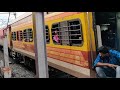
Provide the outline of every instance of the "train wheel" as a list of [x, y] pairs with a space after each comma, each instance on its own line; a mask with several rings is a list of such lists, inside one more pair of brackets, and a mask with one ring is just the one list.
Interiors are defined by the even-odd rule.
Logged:
[[19, 64], [20, 62], [17, 56], [17, 53], [14, 51], [12, 51], [12, 59], [13, 59], [15, 63]]

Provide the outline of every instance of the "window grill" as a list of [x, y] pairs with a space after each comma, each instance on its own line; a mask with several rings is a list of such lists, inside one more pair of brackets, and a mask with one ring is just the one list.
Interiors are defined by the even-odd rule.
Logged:
[[82, 44], [83, 39], [82, 34], [82, 25], [80, 20], [78, 19], [74, 19], [76, 20], [70, 20], [57, 23], [52, 25], [52, 38], [54, 43], [57, 44], [66, 45], [73, 46], [77, 46], [81, 44]]
[[24, 41], [27, 42], [32, 42], [33, 40], [33, 34], [32, 29], [25, 29], [23, 33], [24, 37]]
[[12, 32], [12, 40], [16, 41], [16, 32]]

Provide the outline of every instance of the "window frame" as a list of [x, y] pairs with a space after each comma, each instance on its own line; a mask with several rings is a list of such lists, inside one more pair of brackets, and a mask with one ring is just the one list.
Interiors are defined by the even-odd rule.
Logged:
[[[83, 30], [82, 21], [78, 18], [75, 19], [67, 20], [55, 23], [52, 24], [51, 30], [52, 34], [52, 38], [53, 44], [58, 45], [72, 46], [82, 46], [84, 41], [83, 36]], [[71, 24], [69, 27], [69, 22], [73, 22], [71, 21], [78, 21], [79, 23], [79, 25], [77, 25], [81, 28], [75, 31], [79, 31], [81, 36], [80, 35], [81, 39], [81, 43], [79, 44], [71, 44], [70, 39], [71, 39], [69, 35], [70, 35], [70, 28]], [[67, 22], [67, 26], [64, 26], [68, 28], [69, 29], [65, 31], [68, 31], [68, 36], [65, 36], [69, 38], [69, 44], [63, 44], [62, 41], [62, 36], [61, 31], [62, 33], [61, 28], [64, 28], [60, 26], [62, 22]], [[60, 40], [60, 44], [58, 43], [54, 43], [53, 38], [53, 32], [52, 28], [53, 30], [53, 25], [55, 25], [58, 24], [59, 28], [58, 26], [59, 31], [60, 35], [59, 33]], [[65, 32], [64, 30], [63, 32]], [[78, 40], [79, 40], [79, 39], [78, 38]]]
[[[13, 32], [12, 33], [12, 40], [15, 41], [17, 40], [17, 35], [15, 31]], [[14, 32], [15, 34], [16, 35], [13, 34]], [[13, 38], [13, 36], [14, 36], [14, 37]]]
[[[50, 30], [48, 25], [45, 25], [45, 32], [46, 40], [46, 44], [50, 44]], [[46, 29], [47, 31], [46, 27], [48, 27], [48, 37], [49, 41], [47, 43], [47, 39], [46, 32], [47, 34]]]
[[[82, 46], [84, 41], [83, 38], [83, 30], [82, 21], [78, 18], [74, 19], [72, 19], [67, 21], [67, 22], [78, 21], [79, 21], [80, 30], [79, 30], [81, 34], [81, 44], [75, 44], [69, 45], [72, 46]], [[69, 43], [71, 44], [71, 42]], [[69, 31], [69, 30], [68, 29], [68, 31]]]
[[[28, 28], [23, 30], [23, 40], [24, 40], [24, 42], [33, 42], [33, 29], [32, 28]], [[31, 32], [28, 32], [28, 30], [31, 30]], [[32, 36], [30, 37], [30, 35], [32, 33]], [[32, 39], [31, 41], [29, 40]], [[27, 31], [25, 32], [25, 30]], [[26, 33], [26, 36], [25, 36]], [[28, 33], [29, 33], [29, 34]], [[32, 37], [32, 38], [31, 37]]]
[[[57, 30], [58, 28], [59, 30], [59, 34], [60, 32], [60, 22], [56, 23], [53, 23], [51, 29], [52, 36], [52, 40], [55, 45], [62, 45], [60, 40], [60, 43], [55, 43], [53, 39], [54, 35], [53, 37], [53, 27], [52, 29], [53, 25], [57, 25], [58, 24]], [[59, 36], [58, 34], [59, 38], [61, 37]]]

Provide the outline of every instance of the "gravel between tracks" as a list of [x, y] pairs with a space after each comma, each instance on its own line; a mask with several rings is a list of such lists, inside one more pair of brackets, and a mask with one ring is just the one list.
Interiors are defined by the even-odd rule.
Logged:
[[[29, 70], [25, 67], [23, 65], [14, 63], [14, 62], [10, 57], [9, 59], [11, 63], [10, 66], [12, 70], [12, 78], [34, 78], [35, 74], [31, 71]], [[4, 57], [2, 52], [0, 50], [0, 60], [3, 60], [3, 56]]]

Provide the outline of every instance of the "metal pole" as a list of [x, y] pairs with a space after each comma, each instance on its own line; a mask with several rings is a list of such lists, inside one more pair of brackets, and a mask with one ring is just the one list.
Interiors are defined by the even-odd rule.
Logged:
[[8, 48], [7, 35], [7, 30], [4, 30], [4, 47], [3, 45], [4, 49], [4, 59], [5, 63], [4, 61], [5, 67], [9, 67], [9, 59], [8, 52]]
[[45, 32], [44, 17], [44, 12], [33, 12], [33, 22], [34, 36], [34, 41], [35, 53], [35, 57], [36, 61], [35, 59], [36, 65], [36, 77], [39, 78], [48, 78], [49, 77], [48, 74], [48, 66], [46, 52], [46, 45], [45, 36]]
[[9, 22], [10, 16], [10, 11], [9, 13], [7, 25], [7, 27]]
[[96, 25], [97, 29], [98, 42], [98, 47], [101, 47], [102, 45], [102, 41], [101, 34], [100, 25]]
[[9, 13], [8, 20], [6, 29], [4, 31], [4, 57], [5, 63], [5, 67], [9, 67], [9, 61], [8, 50], [8, 46], [7, 33], [8, 32], [7, 30], [9, 27], [8, 26], [10, 15], [10, 11]]
[[16, 12], [13, 13], [13, 14], [16, 20]]

